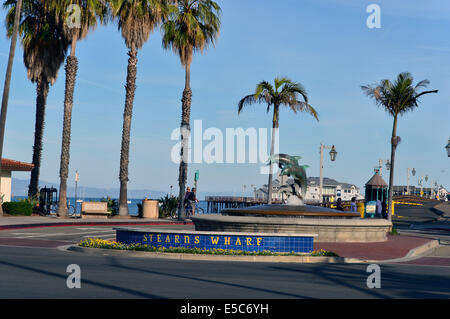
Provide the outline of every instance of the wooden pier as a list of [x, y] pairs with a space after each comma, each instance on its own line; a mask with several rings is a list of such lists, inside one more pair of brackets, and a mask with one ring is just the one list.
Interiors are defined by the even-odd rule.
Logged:
[[[205, 200], [207, 203], [207, 214], [213, 214], [220, 213], [221, 210], [229, 208], [241, 208], [259, 205], [267, 204], [267, 199], [258, 198], [250, 197], [242, 197], [220, 196], [206, 196]], [[282, 202], [275, 200], [271, 202], [274, 204], [279, 204]]]

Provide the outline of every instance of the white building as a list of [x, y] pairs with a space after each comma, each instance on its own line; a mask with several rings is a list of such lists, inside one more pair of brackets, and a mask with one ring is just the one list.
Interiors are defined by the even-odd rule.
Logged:
[[[334, 202], [339, 198], [344, 201], [350, 201], [354, 196], [358, 200], [364, 199], [364, 196], [360, 194], [360, 189], [353, 184], [344, 183], [328, 178], [323, 178], [322, 196], [324, 202], [330, 201]], [[309, 177], [305, 201], [311, 203], [319, 201], [320, 191], [320, 181], [319, 177]], [[281, 186], [293, 184], [295, 181], [291, 178], [289, 179], [285, 176], [278, 175], [272, 182], [272, 200], [284, 200], [285, 195], [279, 191]], [[255, 197], [267, 199], [267, 185], [265, 184], [255, 192]]]
[[7, 202], [11, 201], [11, 183], [12, 171], [30, 171], [34, 168], [33, 164], [21, 162], [13, 160], [3, 158], [1, 162], [2, 168], [2, 173], [0, 179], [0, 197], [4, 197], [2, 199], [3, 202]]

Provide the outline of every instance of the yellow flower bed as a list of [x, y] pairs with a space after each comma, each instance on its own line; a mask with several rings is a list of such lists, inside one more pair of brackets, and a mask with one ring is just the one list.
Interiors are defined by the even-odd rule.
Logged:
[[187, 248], [179, 247], [157, 247], [149, 245], [143, 245], [138, 243], [134, 244], [126, 244], [114, 241], [110, 241], [97, 238], [87, 238], [79, 243], [79, 246], [83, 247], [92, 248], [115, 249], [122, 250], [143, 251], [169, 253], [181, 253], [202, 254], [225, 255], [235, 255], [268, 256], [303, 256], [307, 255], [316, 256], [337, 256], [335, 253], [329, 252], [322, 249], [309, 254], [303, 253], [297, 253], [293, 252], [289, 253], [276, 253], [269, 251], [250, 252], [246, 251], [238, 250], [214, 249]]

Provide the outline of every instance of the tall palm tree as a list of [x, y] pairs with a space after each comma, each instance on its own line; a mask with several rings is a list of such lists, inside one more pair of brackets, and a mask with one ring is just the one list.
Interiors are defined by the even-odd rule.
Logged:
[[171, 14], [168, 21], [164, 23], [162, 28], [163, 38], [163, 48], [172, 50], [179, 55], [182, 66], [185, 68], [185, 86], [182, 97], [181, 134], [181, 144], [179, 174], [179, 196], [178, 217], [181, 221], [185, 219], [185, 213], [183, 207], [187, 174], [187, 158], [190, 129], [190, 116], [192, 96], [192, 91], [190, 85], [190, 68], [194, 52], [202, 52], [210, 45], [214, 45], [215, 41], [219, 37], [220, 23], [220, 17], [221, 9], [218, 4], [211, 0], [179, 0], [175, 9]]
[[419, 90], [426, 87], [430, 82], [424, 79], [413, 86], [413, 76], [408, 72], [403, 72], [398, 75], [394, 82], [386, 79], [377, 84], [361, 86], [364, 93], [375, 101], [376, 105], [380, 106], [386, 110], [394, 119], [391, 140], [391, 162], [389, 182], [388, 203], [389, 210], [387, 220], [392, 221], [392, 208], [394, 177], [394, 169], [396, 148], [401, 140], [397, 133], [397, 125], [398, 117], [418, 107], [419, 99], [423, 95], [431, 93], [437, 93], [438, 90], [425, 91], [419, 92]]
[[71, 123], [73, 100], [74, 91], [78, 66], [78, 61], [75, 54], [77, 41], [83, 39], [88, 33], [96, 28], [98, 18], [101, 22], [105, 22], [108, 14], [108, 8], [107, 3], [103, 0], [54, 0], [48, 2], [48, 6], [56, 10], [58, 16], [64, 23], [65, 36], [70, 40], [71, 46], [70, 56], [67, 56], [65, 69], [66, 73], [64, 106], [64, 114], [62, 140], [60, 167], [60, 189], [57, 215], [61, 218], [68, 218], [67, 199], [67, 181], [69, 168], [71, 129]]
[[[41, 163], [41, 156], [42, 152], [46, 102], [49, 90], [49, 86], [54, 84], [56, 80], [60, 66], [63, 64], [69, 44], [62, 31], [62, 25], [56, 21], [54, 12], [44, 9], [44, 0], [24, 0], [20, 25], [21, 42], [24, 50], [23, 58], [27, 71], [27, 76], [37, 86], [35, 131], [32, 162], [34, 166], [31, 172], [30, 185], [29, 184], [28, 196], [32, 197], [37, 195], [39, 184], [39, 175]], [[9, 8], [6, 19], [6, 23], [8, 30], [8, 35], [12, 34], [16, 1], [14, 0], [9, 0], [5, 2], [4, 6]]]
[[[22, 5], [22, 0], [17, 0], [16, 10], [15, 14], [14, 23], [10, 48], [9, 53], [7, 68], [5, 79], [3, 92], [2, 97], [2, 101], [0, 119], [0, 177], [2, 172], [1, 161], [3, 150], [4, 134], [6, 122], [6, 118], [7, 110], [9, 95], [10, 85], [12, 73], [12, 69], [14, 58], [16, 45], [21, 13]], [[1, 203], [0, 206], [0, 216], [3, 216], [3, 211]]]
[[136, 87], [137, 61], [138, 63], [137, 54], [149, 37], [151, 33], [166, 17], [168, 13], [168, 0], [110, 0], [112, 16], [118, 21], [118, 27], [128, 49], [128, 58], [127, 78], [125, 87], [126, 91], [125, 104], [123, 119], [122, 139], [119, 176], [120, 182], [119, 209], [119, 216], [128, 216], [127, 190], [130, 140], [130, 136], [133, 105]]
[[[307, 92], [301, 84], [284, 77], [278, 77], [274, 79], [274, 86], [265, 80], [256, 85], [255, 93], [242, 98], [238, 104], [238, 114], [240, 114], [244, 107], [256, 103], [267, 103], [267, 113], [270, 109], [273, 105], [272, 134], [270, 156], [272, 157], [274, 153], [275, 132], [279, 127], [279, 112], [280, 106], [284, 106], [290, 109], [295, 113], [300, 112], [305, 112], [312, 115], [318, 121], [318, 113], [312, 106], [308, 104]], [[272, 166], [271, 164], [269, 169], [268, 190], [268, 204], [271, 204], [272, 200], [272, 175], [273, 173]], [[300, 95], [304, 101], [298, 100]]]

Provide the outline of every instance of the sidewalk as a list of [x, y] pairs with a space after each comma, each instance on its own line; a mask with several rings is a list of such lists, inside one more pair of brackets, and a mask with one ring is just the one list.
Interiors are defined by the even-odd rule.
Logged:
[[76, 218], [59, 219], [54, 216], [43, 217], [43, 216], [4, 216], [0, 218], [0, 230], [27, 228], [42, 227], [56, 227], [80, 225], [88, 226], [103, 225], [119, 226], [134, 225], [186, 225], [193, 224], [189, 221], [185, 222], [175, 221], [164, 219], [149, 219], [133, 217], [127, 218], [96, 219], [92, 218], [88, 219]]
[[341, 257], [369, 261], [386, 261], [390, 260], [403, 259], [410, 256], [411, 258], [437, 246], [438, 242], [430, 238], [396, 235], [388, 235], [388, 241], [376, 243], [314, 243], [314, 250], [322, 249], [335, 252]]

